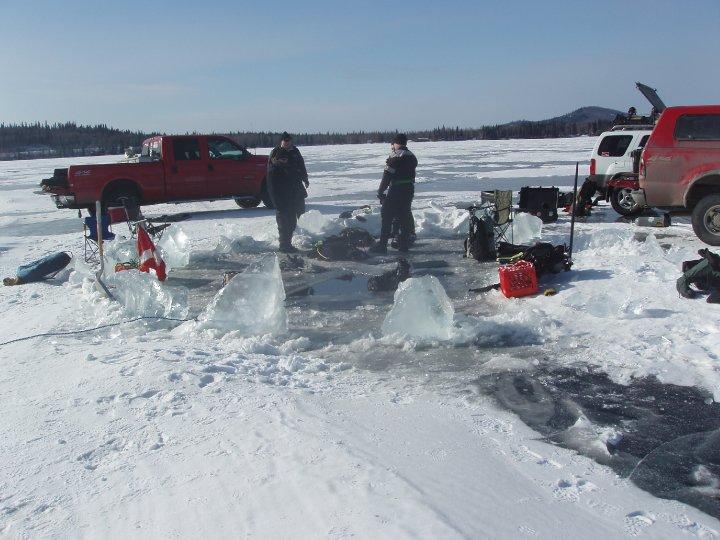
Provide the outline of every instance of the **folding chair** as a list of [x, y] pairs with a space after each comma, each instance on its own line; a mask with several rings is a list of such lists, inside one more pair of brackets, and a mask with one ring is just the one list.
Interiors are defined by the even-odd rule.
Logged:
[[159, 241], [162, 237], [166, 228], [170, 227], [171, 223], [165, 223], [155, 222], [147, 217], [140, 220], [129, 222], [132, 237], [135, 238], [137, 234], [137, 230], [139, 226], [142, 226], [155, 242]]
[[481, 192], [481, 205], [476, 208], [484, 210], [489, 214], [494, 231], [496, 246], [501, 242], [512, 243], [512, 223], [513, 209], [512, 202], [513, 192], [510, 190], [495, 190]]
[[[97, 221], [95, 216], [89, 216], [84, 218], [83, 222], [84, 238], [84, 261], [87, 263], [92, 262], [99, 263], [99, 247], [97, 225]], [[109, 214], [103, 214], [101, 218], [101, 235], [104, 242], [115, 238], [115, 234], [110, 231], [111, 220]]]
[[169, 227], [171, 223], [160, 223], [144, 217], [140, 214], [140, 219], [134, 220], [130, 219], [131, 214], [126, 206], [108, 208], [108, 214], [112, 223], [126, 222], [132, 239], [137, 237], [137, 227], [142, 225], [155, 242], [161, 239], [165, 229]]

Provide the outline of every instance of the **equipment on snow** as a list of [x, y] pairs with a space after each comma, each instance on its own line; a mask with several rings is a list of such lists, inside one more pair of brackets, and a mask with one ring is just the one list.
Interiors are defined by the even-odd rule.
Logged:
[[366, 248], [374, 243], [374, 238], [365, 229], [354, 227], [349, 227], [344, 229], [337, 235], [333, 235], [315, 243], [309, 256], [311, 257], [334, 261], [345, 260], [358, 261], [366, 259], [369, 255], [362, 248]]
[[464, 257], [469, 258], [473, 258], [478, 261], [490, 261], [496, 258], [495, 236], [492, 216], [487, 212], [478, 212], [478, 207], [472, 206], [467, 209], [470, 213], [468, 235], [464, 242]]
[[525, 186], [520, 190], [518, 207], [519, 211], [529, 213], [541, 219], [545, 223], [549, 223], [557, 221], [558, 217], [558, 211], [557, 213], [559, 194], [559, 189], [555, 187], [533, 187]]
[[635, 224], [639, 226], [658, 227], [667, 227], [671, 225], [671, 218], [669, 213], [664, 213], [659, 216], [641, 216], [635, 219]]
[[531, 246], [517, 245], [501, 242], [498, 249], [498, 260], [502, 263], [512, 263], [522, 260], [530, 262], [534, 265], [538, 278], [549, 273], [558, 273], [564, 270], [568, 271], [572, 265], [572, 263], [567, 246], [565, 244], [555, 245], [545, 242], [539, 242]]
[[708, 298], [708, 303], [716, 303], [720, 288], [720, 255], [711, 252], [707, 249], [702, 249], [697, 252], [702, 258], [698, 260], [683, 261], [682, 266], [683, 275], [676, 282], [676, 289], [681, 296], [689, 299], [694, 298], [700, 293], [712, 293]]
[[41, 281], [52, 278], [59, 272], [67, 266], [71, 260], [72, 256], [65, 252], [58, 252], [47, 255], [40, 259], [18, 267], [15, 277], [4, 278], [3, 283], [7, 286], [17, 285]]
[[501, 265], [498, 269], [501, 290], [504, 295], [509, 298], [514, 297], [520, 297], [534, 294], [538, 292], [538, 277], [533, 263], [526, 260], [522, 260], [513, 264], [505, 265]]
[[357, 219], [361, 221], [367, 221], [364, 217], [359, 214], [363, 213], [367, 214], [371, 212], [371, 208], [370, 205], [363, 205], [351, 210], [347, 210], [340, 213], [338, 217], [341, 219], [348, 219], [353, 218]]

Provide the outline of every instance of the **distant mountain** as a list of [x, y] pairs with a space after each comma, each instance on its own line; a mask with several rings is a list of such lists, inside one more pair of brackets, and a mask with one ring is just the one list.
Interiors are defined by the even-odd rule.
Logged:
[[621, 111], [597, 106], [582, 107], [564, 115], [549, 119], [546, 121], [553, 122], [576, 123], [589, 123], [598, 121], [605, 122], [611, 122], [615, 119], [617, 115], [622, 114]]

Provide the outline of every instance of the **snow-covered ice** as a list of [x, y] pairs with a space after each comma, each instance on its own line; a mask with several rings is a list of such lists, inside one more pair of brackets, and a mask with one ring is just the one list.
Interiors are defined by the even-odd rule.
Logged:
[[[467, 290], [497, 281], [497, 267], [462, 258], [462, 238], [467, 228], [467, 209], [484, 190], [540, 185], [571, 186], [576, 161], [587, 160], [594, 138], [410, 143], [420, 162], [414, 206], [418, 243], [409, 256], [415, 280], [439, 281], [455, 316], [441, 309], [444, 330], [452, 318], [451, 339], [411, 345], [383, 336], [383, 323], [395, 304], [392, 293], [370, 295], [361, 285], [396, 264], [394, 256], [348, 265], [353, 277], [308, 286], [305, 294], [282, 299], [285, 291], [322, 276], [321, 261], [306, 261], [305, 268], [280, 267], [272, 254], [278, 235], [273, 212], [263, 208], [241, 210], [230, 200], [144, 208], [148, 215], [191, 213], [190, 219], [172, 225], [160, 246], [171, 268], [166, 283], [132, 271], [106, 276], [121, 302], [110, 303], [92, 285], [93, 270], [82, 263], [82, 225], [75, 212], [55, 209], [47, 197], [33, 194], [41, 177], [71, 163], [114, 162], [113, 156], [0, 163], [0, 272], [10, 276], [20, 264], [60, 249], [75, 253], [74, 267], [51, 282], [0, 289], [4, 342], [41, 333], [55, 334], [1, 346], [0, 535], [11, 538], [49, 537], [126, 538], [190, 537], [569, 538], [718, 538], [717, 502], [718, 470], [717, 448], [720, 334], [716, 305], [679, 299], [673, 287], [683, 260], [694, 258], [700, 246], [687, 219], [679, 218], [668, 229], [644, 229], [615, 221], [617, 215], [603, 203], [586, 222], [577, 222], [573, 271], [544, 278], [540, 286], [557, 288], [559, 294], [508, 300], [498, 291], [475, 294]], [[301, 247], [348, 226], [363, 226], [376, 235], [381, 221], [375, 196], [386, 154], [386, 145], [303, 147], [311, 179], [308, 213], [302, 218], [295, 242]], [[146, 315], [192, 318], [209, 308], [222, 324], [144, 319], [88, 332], [64, 334]], [[542, 239], [556, 243], [568, 241], [566, 217], [542, 227]], [[108, 244], [108, 258], [122, 262], [133, 255], [133, 241], [127, 238]], [[223, 272], [238, 272], [223, 290]]]

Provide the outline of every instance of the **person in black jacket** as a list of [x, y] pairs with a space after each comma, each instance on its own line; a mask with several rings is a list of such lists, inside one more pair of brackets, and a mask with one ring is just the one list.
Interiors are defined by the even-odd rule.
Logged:
[[414, 187], [417, 163], [416, 157], [407, 147], [407, 137], [403, 134], [397, 134], [392, 141], [392, 151], [386, 161], [386, 165], [377, 195], [382, 204], [381, 216], [382, 220], [380, 240], [370, 249], [375, 253], [387, 253], [387, 245], [391, 232], [393, 220], [397, 218], [399, 222], [400, 232], [398, 240], [398, 249], [402, 252], [408, 252], [410, 235], [413, 230], [413, 219], [411, 209], [411, 205], [414, 195]]
[[309, 185], [308, 176], [303, 157], [298, 149], [293, 145], [291, 135], [284, 131], [279, 145], [272, 150], [269, 157], [267, 171], [267, 183], [269, 194], [276, 209], [276, 219], [279, 233], [280, 251], [286, 253], [293, 253], [299, 251], [290, 244], [297, 224], [297, 220], [305, 211], [305, 199]]

